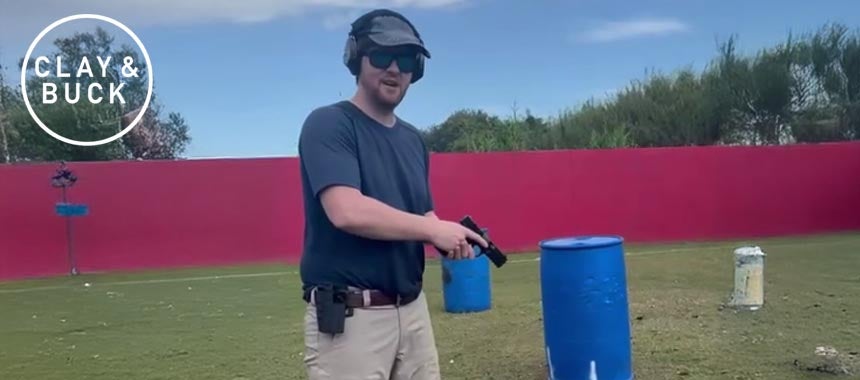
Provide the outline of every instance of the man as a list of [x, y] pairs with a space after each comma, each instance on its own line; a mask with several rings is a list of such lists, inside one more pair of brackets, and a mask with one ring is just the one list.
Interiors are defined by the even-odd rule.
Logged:
[[481, 236], [455, 222], [440, 220], [435, 213], [429, 183], [429, 152], [416, 128], [393, 113], [406, 94], [408, 87], [423, 76], [423, 63], [430, 55], [417, 31], [404, 16], [389, 10], [374, 10], [353, 22], [344, 55], [345, 64], [356, 77], [357, 90], [352, 98], [312, 110], [303, 125], [299, 145], [306, 223], [304, 252], [301, 263], [304, 297], [308, 304], [305, 316], [305, 362], [310, 379], [418, 379], [440, 379], [437, 351], [425, 296], [422, 287], [425, 243], [431, 244], [456, 259], [473, 257], [470, 240], [483, 247], [488, 244]]

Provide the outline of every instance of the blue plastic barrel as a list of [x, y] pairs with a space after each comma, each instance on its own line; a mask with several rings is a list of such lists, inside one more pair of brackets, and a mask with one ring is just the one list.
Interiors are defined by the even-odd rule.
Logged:
[[588, 379], [611, 380], [633, 380], [631, 336], [623, 241], [620, 236], [584, 236], [545, 240], [540, 243], [541, 252], [540, 263], [541, 289], [545, 344], [545, 352], [550, 380], [584, 380]]
[[486, 255], [481, 254], [480, 247], [476, 246], [474, 250], [475, 258], [455, 260], [442, 256], [442, 274], [444, 307], [447, 312], [454, 313], [481, 312], [491, 308], [491, 291], [490, 262]]

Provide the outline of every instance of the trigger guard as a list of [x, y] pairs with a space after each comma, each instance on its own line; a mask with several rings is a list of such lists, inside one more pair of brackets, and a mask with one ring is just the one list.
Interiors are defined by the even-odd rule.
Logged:
[[473, 252], [477, 249], [478, 253], [473, 256], [476, 258], [485, 255], [485, 250], [478, 244], [476, 242], [468, 241], [471, 249], [473, 250]]

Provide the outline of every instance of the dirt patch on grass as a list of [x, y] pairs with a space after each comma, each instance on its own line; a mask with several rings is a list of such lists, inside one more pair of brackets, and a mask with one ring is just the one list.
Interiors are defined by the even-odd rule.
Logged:
[[792, 364], [801, 371], [837, 375], [850, 376], [855, 379], [855, 376], [860, 376], [860, 353], [853, 351], [846, 353], [842, 353], [831, 347], [817, 347], [814, 354], [808, 357], [796, 359]]

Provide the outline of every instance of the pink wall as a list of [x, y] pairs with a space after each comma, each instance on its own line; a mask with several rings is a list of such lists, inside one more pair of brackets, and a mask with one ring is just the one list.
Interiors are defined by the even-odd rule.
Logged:
[[[536, 250], [539, 241], [548, 237], [601, 233], [621, 234], [629, 241], [674, 241], [799, 234], [860, 229], [860, 142], [776, 147], [718, 147], [465, 154], [435, 154], [432, 159], [432, 185], [440, 217], [456, 219], [467, 213], [487, 228], [498, 245], [508, 251]], [[303, 225], [298, 161], [294, 158], [197, 160], [174, 162], [109, 162], [69, 164], [80, 179], [70, 193], [71, 201], [89, 204], [91, 215], [74, 220], [74, 236], [79, 268], [84, 272], [266, 261], [296, 262], [300, 254]], [[65, 274], [67, 269], [64, 220], [53, 213], [61, 192], [48, 185], [56, 164], [0, 166], [0, 279]]]

